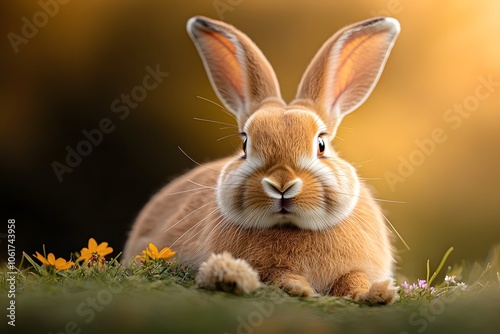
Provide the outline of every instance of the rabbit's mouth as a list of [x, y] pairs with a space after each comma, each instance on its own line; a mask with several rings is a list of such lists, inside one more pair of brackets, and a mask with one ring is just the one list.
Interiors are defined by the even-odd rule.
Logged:
[[291, 212], [284, 208], [282, 208], [278, 213], [282, 215], [288, 215], [292, 213], [293, 212]]
[[273, 210], [275, 214], [282, 216], [287, 216], [293, 214], [293, 200], [289, 198], [283, 198], [283, 197], [280, 199], [276, 199], [273, 206], [274, 206]]
[[291, 218], [289, 217], [295, 215], [295, 213], [293, 210], [291, 206], [286, 206], [276, 205], [273, 211], [273, 215], [280, 218], [280, 220], [287, 219]]

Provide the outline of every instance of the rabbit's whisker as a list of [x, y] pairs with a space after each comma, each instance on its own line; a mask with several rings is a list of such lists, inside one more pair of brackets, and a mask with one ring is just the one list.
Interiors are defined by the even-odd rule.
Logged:
[[238, 133], [234, 133], [232, 134], [231, 134], [218, 138], [217, 141], [222, 141], [220, 140], [226, 139], [233, 136], [239, 136], [239, 134]]
[[390, 226], [396, 234], [398, 237], [402, 242], [407, 250], [409, 251], [410, 249], [409, 245], [406, 242], [400, 234], [395, 227], [385, 215], [381, 212], [380, 212], [384, 219]]
[[227, 115], [231, 117], [235, 120], [237, 120], [236, 116], [232, 113], [228, 111], [225, 107], [218, 103], [214, 101], [204, 97], [198, 96], [196, 97], [198, 98], [205, 101], [213, 104], [217, 106]]
[[190, 179], [187, 179], [187, 181], [191, 183], [200, 187], [202, 187], [199, 189], [209, 189], [216, 190], [216, 187], [215, 186], [205, 185], [198, 183]]
[[206, 228], [210, 227], [212, 224], [218, 220], [220, 220], [219, 222], [215, 224], [212, 229], [204, 239], [203, 243], [201, 243], [199, 247], [195, 250], [195, 253], [197, 253], [202, 249], [203, 249], [208, 241], [211, 240], [213, 235], [219, 228], [222, 224], [222, 229], [226, 228], [223, 224], [225, 220], [225, 219], [222, 215], [218, 215], [220, 216], [214, 218], [207, 226]]
[[[195, 229], [204, 221], [210, 216], [208, 215], [205, 216], [205, 217], [196, 223], [194, 224], [188, 229], [179, 237], [169, 246], [171, 248], [179, 241], [189, 232], [194, 229]], [[193, 213], [197, 211], [199, 209], [195, 209], [197, 210], [194, 210], [186, 216], [185, 217], [180, 220], [182, 220]], [[208, 205], [216, 203], [214, 202], [216, 201], [212, 201], [203, 206], [205, 207]], [[213, 212], [217, 211], [217, 209], [216, 207], [213, 211]], [[176, 223], [176, 224], [180, 222], [180, 221]]]
[[212, 120], [208, 119], [198, 118], [199, 117], [195, 117], [192, 119], [199, 121], [207, 122], [212, 123], [218, 124], [225, 125], [232, 128], [238, 128], [235, 125], [219, 121]]
[[[190, 240], [198, 235], [205, 230], [210, 227], [210, 225], [218, 218], [214, 219], [209, 222], [207, 222], [203, 228], [199, 229], [199, 231], [181, 243], [183, 245]], [[213, 214], [218, 211], [218, 209], [216, 205], [215, 208], [211, 211], [201, 220], [194, 225], [198, 225], [209, 217]]]
[[204, 187], [190, 189], [188, 190], [181, 191], [170, 193], [161, 194], [164, 196], [169, 196], [182, 194], [192, 192], [196, 192], [201, 191], [207, 189], [207, 187], [203, 186]]
[[201, 210], [209, 205], [216, 203], [215, 199], [214, 201], [211, 201], [199, 207], [185, 215], [185, 216], [170, 226], [162, 231], [161, 233], [165, 233], [167, 232], [174, 227], [187, 218], [198, 211]]

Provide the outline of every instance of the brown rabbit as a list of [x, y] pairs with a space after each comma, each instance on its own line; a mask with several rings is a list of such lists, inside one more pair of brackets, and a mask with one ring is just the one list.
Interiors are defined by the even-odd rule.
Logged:
[[[369, 303], [390, 303], [396, 299], [396, 288], [392, 286], [393, 254], [386, 226], [379, 207], [351, 164], [341, 159], [330, 144], [343, 117], [361, 105], [377, 83], [400, 28], [398, 22], [391, 18], [374, 18], [344, 28], [327, 40], [310, 63], [301, 80], [295, 100], [288, 105], [282, 100], [277, 79], [271, 66], [257, 46], [245, 35], [231, 25], [203, 17], [193, 17], [188, 22], [187, 29], [197, 48], [216, 94], [227, 109], [236, 116], [244, 148], [231, 157], [202, 165], [173, 181], [158, 193], [143, 209], [134, 225], [126, 245], [124, 257], [130, 260], [151, 242], [160, 247], [168, 246], [175, 250], [179, 261], [197, 268], [213, 254], [229, 253], [204, 263], [198, 281], [202, 285], [219, 287], [244, 285], [245, 275], [252, 276], [252, 270], [241, 258], [257, 271], [262, 281], [277, 284], [292, 295], [309, 296], [320, 294], [348, 297]], [[234, 264], [236, 276], [229, 272]]]

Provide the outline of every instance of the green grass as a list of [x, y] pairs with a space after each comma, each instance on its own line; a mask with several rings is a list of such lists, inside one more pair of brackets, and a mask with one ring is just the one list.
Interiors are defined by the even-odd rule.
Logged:
[[[188, 269], [162, 260], [125, 269], [117, 260], [111, 260], [101, 267], [95, 264], [90, 267], [86, 265], [60, 272], [38, 265], [37, 260], [25, 255], [24, 269], [16, 270], [15, 278], [16, 332], [23, 333], [210, 333], [330, 333], [334, 332], [365, 333], [500, 333], [500, 246], [493, 249], [488, 259], [483, 263], [464, 263], [443, 269], [432, 280], [435, 289], [432, 294], [429, 288], [413, 290], [407, 295], [402, 288], [399, 301], [389, 306], [366, 306], [341, 298], [328, 297], [310, 298], [291, 297], [276, 287], [267, 286], [249, 295], [237, 296], [226, 293], [201, 289], [197, 287]], [[0, 299], [3, 312], [0, 326], [3, 334], [6, 329], [13, 329], [7, 323], [9, 281], [9, 270], [5, 267], [0, 273]], [[446, 272], [467, 284], [466, 290], [454, 284], [446, 284], [440, 277]], [[429, 267], [426, 281], [431, 281], [433, 273]]]

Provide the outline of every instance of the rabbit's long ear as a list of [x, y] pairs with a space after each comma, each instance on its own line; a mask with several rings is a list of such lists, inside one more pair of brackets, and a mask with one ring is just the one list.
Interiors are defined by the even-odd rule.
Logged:
[[188, 32], [195, 44], [200, 55], [212, 85], [217, 95], [227, 109], [237, 116], [240, 129], [248, 118], [266, 98], [274, 97], [280, 99], [279, 85], [273, 69], [258, 47], [244, 34], [229, 24], [198, 16], [190, 19], [187, 25]]
[[391, 18], [374, 18], [344, 28], [328, 39], [317, 53], [306, 70], [301, 80], [296, 97], [299, 100], [312, 100], [320, 110], [316, 111], [329, 123], [331, 133], [333, 136], [342, 117], [357, 108], [367, 99], [378, 80], [400, 29], [398, 21]]

